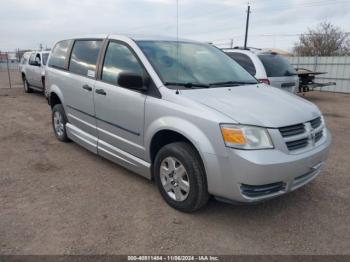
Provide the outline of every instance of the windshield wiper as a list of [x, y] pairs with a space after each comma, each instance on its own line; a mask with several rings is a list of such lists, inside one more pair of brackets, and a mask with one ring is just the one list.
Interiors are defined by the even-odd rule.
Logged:
[[235, 86], [244, 85], [257, 84], [257, 82], [238, 81], [227, 81], [225, 82], [220, 82], [210, 83], [209, 86]]
[[209, 88], [209, 85], [200, 83], [194, 83], [190, 82], [186, 83], [176, 82], [165, 82], [164, 85], [167, 86], [183, 86], [187, 88], [200, 87]]

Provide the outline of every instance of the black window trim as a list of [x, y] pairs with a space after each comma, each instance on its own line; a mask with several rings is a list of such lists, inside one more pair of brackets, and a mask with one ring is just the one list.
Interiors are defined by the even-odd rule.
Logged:
[[[70, 41], [67, 49], [67, 53], [64, 64], [64, 68], [59, 67], [51, 65], [47, 66], [55, 69], [63, 71], [83, 77], [84, 77], [112, 85], [112, 84], [101, 79], [104, 60], [108, 45], [111, 42], [115, 42], [126, 46], [134, 55], [142, 67], [149, 78], [150, 82], [149, 87], [147, 91], [141, 91], [129, 89], [128, 90], [144, 94], [148, 96], [151, 96], [155, 98], [162, 98], [161, 94], [159, 90], [153, 80], [146, 68], [134, 50], [129, 44], [124, 41], [115, 39], [109, 39], [108, 37], [104, 38], [85, 38], [67, 39], [57, 42], [57, 44], [64, 41]], [[77, 74], [73, 72], [69, 71], [69, 65], [72, 53], [73, 47], [75, 42], [80, 40], [90, 40], [97, 41], [101, 40], [102, 42], [98, 56], [96, 64], [96, 71], [95, 78], [89, 77], [85, 75]], [[28, 60], [29, 63], [29, 57]]]
[[135, 57], [139, 63], [147, 77], [149, 78], [150, 82], [149, 86], [147, 91], [136, 90], [132, 89], [127, 89], [134, 92], [140, 93], [157, 98], [161, 98], [161, 95], [158, 89], [149, 73], [139, 57], [135, 51], [129, 44], [124, 41], [121, 40], [111, 39], [106, 38], [102, 46], [100, 51], [101, 51], [100, 55], [98, 59], [98, 65], [96, 77], [96, 80], [101, 82], [121, 88], [124, 88], [115, 84], [102, 80], [102, 74], [104, 62], [108, 47], [111, 42], [116, 43], [124, 46], [130, 50], [130, 51]]

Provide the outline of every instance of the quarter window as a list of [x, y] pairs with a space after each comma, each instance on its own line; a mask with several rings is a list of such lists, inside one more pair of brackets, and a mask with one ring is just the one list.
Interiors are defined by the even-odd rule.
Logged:
[[102, 73], [102, 80], [115, 85], [120, 73], [126, 71], [132, 73], [138, 74], [139, 75], [143, 75], [143, 69], [136, 57], [128, 47], [122, 44], [114, 42], [110, 42], [107, 49], [105, 56], [103, 68]]
[[66, 41], [62, 41], [56, 44], [52, 51], [48, 65], [52, 67], [63, 69], [67, 69], [65, 67], [65, 63], [68, 51], [69, 46], [72, 40], [64, 40]]
[[47, 53], [43, 53], [42, 55], [43, 61], [43, 65], [46, 65], [49, 54]]
[[94, 77], [96, 70], [96, 64], [101, 45], [102, 41], [100, 40], [77, 40], [74, 44], [71, 56], [69, 67], [69, 71], [78, 74], [86, 76]]
[[252, 61], [247, 55], [241, 53], [231, 52], [226, 53], [233, 59], [247, 71], [252, 75], [254, 76], [256, 74], [256, 70], [254, 65]]
[[32, 53], [30, 56], [29, 60], [29, 64], [32, 65], [34, 64], [35, 58], [35, 53]]

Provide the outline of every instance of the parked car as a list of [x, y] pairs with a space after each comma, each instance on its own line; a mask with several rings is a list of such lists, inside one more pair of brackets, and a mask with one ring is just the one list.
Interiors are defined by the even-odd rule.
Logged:
[[18, 68], [20, 73], [21, 71], [22, 73], [22, 69], [24, 65], [25, 66], [28, 63], [30, 55], [31, 55], [31, 52], [26, 52], [22, 55]]
[[258, 49], [252, 48], [244, 49], [238, 47], [230, 49], [224, 49], [224, 52], [238, 63], [252, 75], [256, 78], [261, 82], [281, 89], [287, 91], [294, 93], [298, 92], [299, 83], [299, 79], [294, 68], [293, 67], [286, 58], [274, 52]]
[[45, 67], [50, 51], [33, 51], [31, 52], [26, 52], [23, 56], [21, 60], [20, 67], [21, 74], [25, 92], [30, 94], [33, 90], [42, 91], [45, 95]]
[[324, 119], [317, 106], [299, 97], [259, 82], [237, 63], [212, 45], [192, 41], [150, 37], [109, 36], [90, 36], [59, 41], [55, 46], [49, 58], [46, 76], [50, 105], [52, 109], [52, 123], [54, 132], [58, 140], [65, 142], [72, 140], [89, 150], [121, 165], [149, 179], [155, 179], [162, 196], [169, 205], [184, 212], [191, 212], [205, 205], [210, 195], [225, 201], [258, 202], [290, 192], [308, 183], [318, 175], [327, 157], [331, 136], [325, 125]]

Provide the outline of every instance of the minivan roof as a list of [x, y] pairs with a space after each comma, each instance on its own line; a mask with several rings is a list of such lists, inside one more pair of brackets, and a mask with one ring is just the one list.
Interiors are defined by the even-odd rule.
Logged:
[[177, 41], [193, 42], [197, 42], [197, 41], [186, 39], [168, 36], [152, 35], [132, 34], [94, 34], [90, 35], [82, 35], [74, 37], [72, 37], [64, 39], [64, 40], [75, 39], [82, 39], [107, 38], [112, 39], [117, 38], [115, 39], [123, 38], [127, 38], [131, 39], [135, 41]]

